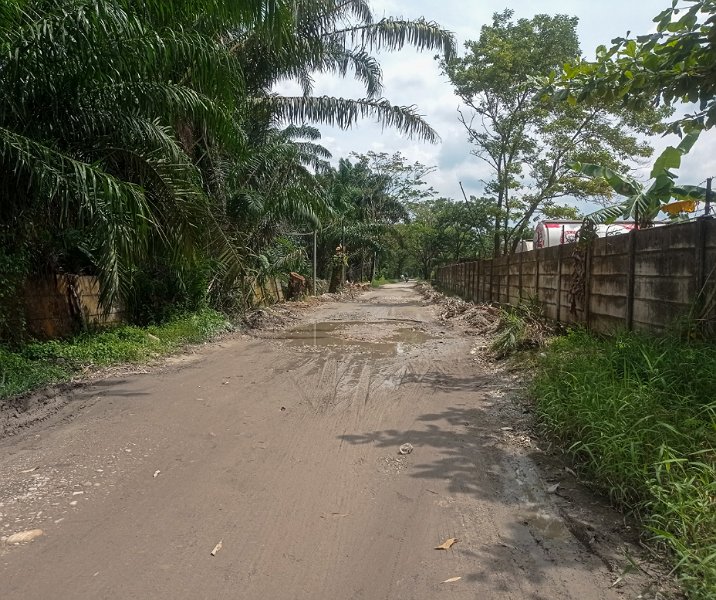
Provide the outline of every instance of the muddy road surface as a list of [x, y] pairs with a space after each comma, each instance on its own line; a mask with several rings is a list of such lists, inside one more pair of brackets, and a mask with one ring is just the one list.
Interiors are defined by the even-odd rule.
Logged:
[[[4, 600], [67, 599], [416, 600], [441, 597], [460, 599], [606, 599], [631, 597], [629, 588], [610, 587], [618, 575], [561, 514], [553, 492], [527, 450], [510, 441], [509, 425], [497, 404], [505, 401], [503, 380], [473, 358], [475, 340], [445, 327], [409, 284], [400, 284], [369, 292], [352, 302], [324, 304], [306, 311], [294, 328], [222, 341], [151, 372], [95, 382], [75, 392], [70, 403], [53, 417], [0, 441], [0, 595]], [[8, 543], [8, 536], [33, 529], [43, 533], [28, 543]], [[448, 550], [434, 549], [450, 538], [459, 540]], [[398, 453], [404, 443], [413, 446], [409, 454]]]

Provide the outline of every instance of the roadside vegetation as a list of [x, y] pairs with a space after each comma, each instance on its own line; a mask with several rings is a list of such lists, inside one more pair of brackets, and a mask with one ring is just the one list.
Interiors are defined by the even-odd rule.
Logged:
[[[376, 253], [367, 247], [379, 229], [399, 217], [383, 206], [396, 199], [386, 194], [383, 179], [369, 199], [334, 186], [341, 172], [330, 163], [331, 153], [320, 144], [319, 124], [351, 128], [360, 118], [371, 118], [414, 139], [435, 143], [440, 137], [413, 107], [396, 106], [383, 96], [382, 70], [372, 52], [402, 50], [405, 46], [451, 58], [455, 51], [453, 34], [423, 18], [374, 17], [368, 2], [335, 0], [181, 0], [169, 3], [163, 0], [9, 0], [0, 5], [0, 290], [0, 342], [21, 343], [27, 339], [21, 299], [28, 281], [62, 272], [97, 277], [104, 308], [121, 305], [132, 324], [159, 323], [178, 310], [194, 310], [205, 304], [227, 311], [243, 309], [252, 299], [252, 286], [295, 269], [309, 275], [309, 239], [292, 234], [322, 230], [341, 233], [345, 223], [367, 232], [351, 248], [369, 280], [372, 274], [366, 266]], [[364, 89], [362, 98], [339, 98], [313, 95], [316, 73], [356, 78]], [[275, 93], [276, 84], [289, 81], [300, 84], [302, 93], [293, 97]]]
[[650, 337], [633, 333], [623, 333], [614, 338], [598, 338], [581, 330], [552, 340], [540, 364], [534, 386], [539, 421], [548, 437], [564, 449], [585, 480], [607, 493], [614, 503], [634, 514], [645, 524], [649, 536], [670, 550], [675, 556], [678, 573], [691, 598], [706, 599], [716, 597], [716, 378], [716, 344], [709, 342], [686, 341], [676, 336]]
[[174, 317], [161, 325], [142, 327], [127, 325], [100, 332], [91, 332], [66, 340], [57, 340], [30, 343], [15, 351], [0, 346], [0, 400], [27, 392], [42, 386], [69, 381], [87, 369], [131, 363], [141, 363], [176, 351], [187, 344], [201, 343], [232, 329], [232, 324], [221, 314], [208, 308], [192, 314]]

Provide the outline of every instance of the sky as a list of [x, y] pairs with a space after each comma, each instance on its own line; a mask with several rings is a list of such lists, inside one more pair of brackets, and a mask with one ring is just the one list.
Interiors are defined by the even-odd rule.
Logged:
[[[420, 113], [441, 137], [441, 142], [434, 144], [409, 139], [394, 130], [386, 129], [368, 119], [360, 121], [348, 131], [321, 125], [322, 143], [333, 153], [335, 162], [351, 152], [401, 152], [410, 162], [417, 161], [437, 169], [426, 178], [439, 195], [458, 199], [462, 197], [459, 185], [461, 180], [468, 195], [480, 195], [484, 186], [483, 180], [489, 177], [489, 168], [479, 159], [470, 154], [471, 146], [467, 141], [464, 129], [458, 120], [459, 99], [454, 94], [448, 80], [441, 74], [433, 52], [418, 53], [410, 47], [400, 51], [377, 54], [384, 76], [384, 96], [394, 104], [406, 106], [415, 105]], [[583, 54], [588, 58], [593, 58], [596, 47], [630, 31], [635, 35], [653, 31], [652, 18], [669, 5], [669, 0], [513, 0], [502, 2], [494, 0], [373, 0], [371, 4], [376, 20], [385, 16], [412, 18], [425, 17], [456, 34], [459, 53], [464, 53], [464, 41], [479, 38], [481, 26], [491, 22], [492, 14], [510, 7], [515, 13], [514, 18], [530, 18], [536, 14], [566, 14], [579, 17], [578, 33]], [[697, 144], [683, 161], [679, 176], [683, 183], [698, 184], [716, 173], [716, 138], [714, 132], [705, 132]], [[314, 94], [358, 98], [365, 96], [362, 86], [350, 78], [317, 75]], [[652, 138], [651, 143], [657, 150], [678, 143], [678, 137], [671, 136]], [[277, 90], [282, 93], [299, 94], [298, 86], [283, 83]], [[648, 165], [643, 165], [644, 178], [648, 173]]]

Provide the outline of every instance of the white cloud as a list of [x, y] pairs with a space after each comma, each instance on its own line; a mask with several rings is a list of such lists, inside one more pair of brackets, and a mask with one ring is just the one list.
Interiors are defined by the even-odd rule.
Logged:
[[[372, 150], [390, 152], [401, 151], [409, 160], [439, 167], [429, 178], [429, 182], [440, 195], [461, 198], [459, 181], [463, 182], [468, 194], [480, 194], [483, 187], [480, 181], [490, 175], [485, 163], [470, 154], [471, 147], [457, 118], [458, 100], [433, 58], [433, 52], [419, 54], [409, 48], [397, 53], [385, 53], [378, 55], [384, 73], [385, 95], [394, 105], [415, 106], [442, 138], [441, 144], [431, 145], [408, 138], [368, 120], [362, 121], [348, 131], [322, 126], [323, 142], [333, 153], [336, 160], [352, 151], [365, 152]], [[667, 0], [640, 0], [633, 2], [618, 0], [576, 0], [566, 3], [562, 0], [510, 0], [509, 5], [515, 12], [515, 18], [530, 17], [538, 13], [565, 13], [579, 17], [578, 32], [583, 53], [590, 58], [599, 44], [609, 44], [612, 38], [623, 35], [628, 31], [639, 33], [650, 31], [653, 27], [652, 18], [668, 4]], [[423, 16], [456, 33], [460, 50], [466, 39], [478, 39], [481, 26], [490, 22], [492, 13], [504, 10], [508, 3], [473, 0], [373, 0], [372, 5], [376, 17], [391, 16], [413, 18]], [[685, 159], [680, 173], [683, 181], [696, 184], [716, 173], [716, 138], [708, 131]], [[316, 94], [322, 94], [356, 98], [365, 95], [361, 85], [352, 79], [343, 80], [319, 73], [316, 77]], [[652, 139], [657, 152], [665, 146], [679, 143], [676, 137]], [[278, 89], [283, 93], [300, 93], [297, 85], [282, 84]]]

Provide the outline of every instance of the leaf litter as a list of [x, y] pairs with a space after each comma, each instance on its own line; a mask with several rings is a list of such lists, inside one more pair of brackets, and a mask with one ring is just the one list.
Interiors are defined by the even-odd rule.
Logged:
[[446, 550], [450, 549], [453, 545], [459, 541], [457, 538], [449, 538], [444, 542], [440, 545], [435, 547], [436, 550]]

